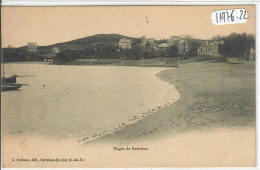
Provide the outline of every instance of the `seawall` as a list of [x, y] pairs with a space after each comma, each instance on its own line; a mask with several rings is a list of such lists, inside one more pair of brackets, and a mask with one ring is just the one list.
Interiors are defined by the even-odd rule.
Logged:
[[178, 67], [179, 65], [180, 58], [170, 58], [160, 57], [162, 58], [158, 58], [139, 60], [130, 60], [112, 59], [75, 59], [73, 63], [71, 64], [82, 65], [110, 65], [129, 66], [145, 66], [164, 67]]

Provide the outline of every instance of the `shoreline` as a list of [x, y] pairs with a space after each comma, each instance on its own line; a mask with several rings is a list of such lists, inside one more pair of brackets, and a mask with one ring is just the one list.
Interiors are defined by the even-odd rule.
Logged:
[[[180, 99], [169, 106], [157, 111], [153, 114], [149, 115], [143, 119], [133, 124], [127, 126], [111, 134], [102, 137], [94, 141], [84, 143], [87, 145], [93, 143], [104, 143], [116, 141], [123, 143], [129, 143], [141, 140], [151, 140], [169, 135], [196, 130], [223, 128], [233, 129], [250, 128], [255, 127], [255, 96], [255, 86], [255, 75], [253, 71], [255, 68], [255, 64], [232, 65], [225, 63], [217, 63], [202, 62], [198, 63], [192, 63], [184, 65], [177, 69], [169, 69], [156, 74], [162, 81], [166, 81], [173, 85], [181, 95]], [[191, 72], [187, 77], [187, 71], [194, 71], [195, 67], [199, 69], [193, 73]], [[246, 79], [250, 79], [249, 83], [239, 84], [239, 82], [243, 83]], [[201, 81], [201, 72], [204, 72], [204, 79]], [[250, 100], [246, 101], [242, 99], [250, 97]], [[232, 77], [237, 80], [231, 81]], [[240, 76], [240, 74], [245, 74], [244, 76]], [[219, 78], [217, 80], [214, 76]]]
[[[174, 85], [171, 85], [174, 91], [173, 94], [174, 94], [167, 102], [160, 105], [157, 105], [155, 103], [153, 108], [147, 108], [147, 110], [146, 111], [142, 111], [132, 116], [132, 118], [128, 119], [128, 121], [121, 122], [118, 126], [115, 127], [113, 131], [104, 130], [103, 132], [99, 134], [95, 134], [94, 136], [82, 137], [81, 138], [77, 140], [78, 144], [86, 143], [89, 142], [93, 142], [107, 136], [107, 135], [111, 135], [118, 131], [119, 131], [124, 128], [133, 124], [135, 124], [149, 116], [171, 105], [177, 101], [181, 98], [181, 95], [178, 90], [177, 91]], [[155, 79], [159, 79], [159, 81], [162, 81], [160, 77], [156, 76], [162, 71], [157, 71], [155, 73], [151, 73], [154, 74]], [[168, 81], [163, 80], [164, 83], [168, 83]], [[169, 69], [165, 68], [163, 71], [164, 71]], [[84, 129], [83, 131], [85, 131]]]
[[148, 64], [146, 65], [130, 64], [107, 64], [103, 63], [99, 64], [83, 64], [71, 63], [67, 63], [59, 64], [50, 62], [38, 61], [22, 61], [20, 62], [7, 62], [4, 64], [43, 64], [55, 66], [116, 66], [121, 67], [119, 66], [125, 67], [123, 66], [130, 67], [153, 67], [170, 68], [177, 68], [180, 66], [178, 65], [166, 65], [168, 64], [160, 65], [153, 64], [149, 65]]

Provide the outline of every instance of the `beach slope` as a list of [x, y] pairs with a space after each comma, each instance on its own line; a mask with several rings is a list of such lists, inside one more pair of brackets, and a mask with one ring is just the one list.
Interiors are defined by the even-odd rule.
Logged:
[[103, 138], [99, 142], [105, 142], [118, 140], [126, 142], [144, 139], [151, 139], [170, 134], [175, 134], [181, 132], [186, 132], [194, 130], [222, 128], [240, 129], [243, 128], [255, 128], [256, 107], [255, 100], [255, 94], [256, 90], [255, 83], [255, 63], [239, 64], [216, 63], [203, 62], [199, 63], [193, 63], [182, 65], [178, 68], [170, 69], [157, 74], [161, 79], [169, 82], [174, 85], [181, 94], [181, 98], [172, 105], [157, 112], [136, 123]]

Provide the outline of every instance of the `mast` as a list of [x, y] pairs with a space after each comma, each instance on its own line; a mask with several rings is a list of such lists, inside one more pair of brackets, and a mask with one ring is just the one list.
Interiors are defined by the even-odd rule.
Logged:
[[[2, 39], [1, 41], [1, 50], [0, 48], [1, 52], [1, 61], [3, 69], [3, 77], [5, 78], [4, 64], [4, 60], [2, 52], [3, 48], [2, 50]], [[1, 33], [1, 32], [0, 31], [0, 33]]]
[[4, 64], [4, 59], [2, 53], [2, 41], [1, 44], [1, 61], [3, 69], [3, 77], [5, 77]]
[[1, 51], [1, 55], [3, 66], [3, 77], [5, 78], [4, 63], [3, 60], [2, 52], [2, 48]]
[[[1, 38], [0, 42], [0, 46], [1, 50], [0, 48], [1, 54], [1, 62], [3, 65], [3, 77], [5, 77], [4, 64], [3, 54], [2, 51], [3, 50], [2, 45], [2, 38]], [[2, 35], [2, 27], [0, 27], [0, 35]], [[0, 14], [1, 12], [1, 7], [0, 9]], [[0, 23], [1, 21], [1, 16], [0, 18]]]

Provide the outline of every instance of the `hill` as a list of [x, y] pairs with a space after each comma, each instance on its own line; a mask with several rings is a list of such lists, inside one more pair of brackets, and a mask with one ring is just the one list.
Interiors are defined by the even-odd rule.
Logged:
[[[46, 46], [38, 46], [37, 49], [39, 52], [43, 50], [50, 50], [54, 47], [58, 47], [60, 51], [69, 50], [84, 50], [86, 47], [93, 46], [100, 44], [109, 44], [118, 45], [119, 40], [123, 38], [127, 38], [133, 40], [133, 41], [137, 39], [138, 38], [134, 38], [121, 35], [117, 34], [99, 34], [91, 36], [90, 36], [83, 38], [78, 39], [66, 42], [58, 43]], [[25, 47], [20, 47], [20, 49], [27, 49], [27, 46], [23, 46]]]
[[96, 47], [100, 49], [96, 54], [105, 57], [109, 56], [118, 57], [116, 54], [116, 49], [118, 46], [119, 40], [123, 38], [127, 38], [132, 40], [133, 42], [137, 42], [138, 38], [134, 38], [121, 35], [117, 34], [98, 34], [96, 35], [90, 36], [70, 41], [66, 42], [58, 43], [46, 46], [37, 46], [37, 53], [28, 53], [27, 50], [27, 46], [25, 46], [17, 48], [2, 48], [4, 60], [7, 62], [18, 61], [41, 61], [45, 58], [51, 58], [56, 55], [52, 51], [53, 46], [54, 47], [58, 47], [59, 51], [63, 52], [63, 56], [64, 55], [63, 51], [67, 51], [64, 53], [72, 53], [73, 56], [78, 56], [73, 53], [81, 54], [81, 57], [88, 57], [93, 55], [92, 51]]

